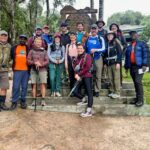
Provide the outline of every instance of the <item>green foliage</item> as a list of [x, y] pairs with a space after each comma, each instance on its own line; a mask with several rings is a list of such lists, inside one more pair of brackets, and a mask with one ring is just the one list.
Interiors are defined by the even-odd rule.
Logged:
[[[0, 0], [0, 29], [3, 29], [9, 32], [10, 37], [12, 37], [17, 38], [14, 40], [17, 40], [18, 35], [21, 34], [28, 34], [28, 36], [32, 35], [32, 34], [34, 31], [35, 26], [38, 24], [42, 26], [46, 24], [48, 24], [52, 33], [58, 31], [59, 25], [60, 16], [58, 12], [57, 13], [56, 8], [60, 6], [62, 7], [64, 3], [65, 4], [69, 4], [74, 5], [72, 4], [76, 1], [74, 0], [54, 0], [53, 4], [53, 8], [51, 8], [50, 12], [47, 18], [46, 14], [47, 13], [43, 14], [43, 7], [45, 3], [48, 7], [50, 10], [50, 6], [46, 2], [46, 0]], [[25, 5], [21, 5], [25, 2], [27, 3]], [[12, 4], [14, 4], [15, 7], [14, 8]], [[49, 12], [48, 9], [47, 12]], [[12, 31], [16, 30], [15, 31], [15, 32]], [[14, 16], [13, 14], [14, 11]], [[13, 44], [12, 40], [11, 41]]]
[[112, 15], [112, 16], [108, 18], [108, 22], [107, 22], [109, 26], [112, 22], [114, 22], [120, 25], [127, 24], [133, 25], [137, 25], [141, 24], [141, 20], [145, 17], [139, 12], [135, 12], [131, 10], [129, 10], [124, 12], [118, 13], [116, 13]]
[[141, 25], [144, 25], [145, 26], [143, 32], [141, 36], [141, 39], [149, 43], [147, 44], [150, 45], [150, 37], [149, 39], [150, 35], [150, 16], [146, 16], [146, 18], [145, 16], [141, 23]]

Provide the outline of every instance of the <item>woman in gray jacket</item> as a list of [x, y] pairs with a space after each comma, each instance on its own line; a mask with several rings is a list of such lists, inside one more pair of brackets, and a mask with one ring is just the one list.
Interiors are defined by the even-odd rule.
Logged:
[[61, 96], [60, 91], [61, 93], [61, 76], [63, 68], [64, 59], [65, 55], [65, 47], [61, 45], [60, 38], [61, 40], [61, 38], [60, 34], [56, 33], [58, 34], [55, 34], [54, 39], [54, 43], [51, 45], [49, 45], [48, 50], [48, 56], [50, 61], [49, 66], [50, 83], [51, 89], [51, 96], [55, 96], [59, 97]]

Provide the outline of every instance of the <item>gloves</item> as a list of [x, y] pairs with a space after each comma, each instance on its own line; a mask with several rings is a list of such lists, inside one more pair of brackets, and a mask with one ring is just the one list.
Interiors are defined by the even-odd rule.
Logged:
[[146, 66], [142, 66], [143, 73], [144, 72], [145, 72], [147, 67]]

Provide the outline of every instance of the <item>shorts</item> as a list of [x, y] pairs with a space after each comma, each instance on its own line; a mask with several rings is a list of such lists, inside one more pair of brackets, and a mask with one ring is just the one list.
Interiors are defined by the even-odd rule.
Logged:
[[41, 83], [45, 83], [46, 85], [47, 81], [47, 71], [43, 71], [39, 72], [41, 71], [37, 72], [33, 70], [31, 70], [31, 82], [32, 84]]
[[0, 89], [9, 89], [9, 81], [8, 72], [0, 72]]

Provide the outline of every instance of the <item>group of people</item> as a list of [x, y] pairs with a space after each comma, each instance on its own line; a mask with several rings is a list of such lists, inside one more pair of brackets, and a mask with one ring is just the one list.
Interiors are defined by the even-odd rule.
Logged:
[[[70, 90], [76, 85], [76, 87], [71, 96], [75, 96], [81, 100], [77, 105], [87, 105], [87, 108], [85, 112], [80, 115], [84, 117], [92, 116], [93, 96], [99, 97], [100, 93], [102, 76], [103, 74], [108, 76], [110, 84], [110, 92], [108, 96], [114, 99], [120, 97], [120, 90], [122, 79], [121, 75], [122, 63], [122, 59], [125, 55], [125, 68], [126, 70], [130, 69], [130, 73], [134, 83], [136, 92], [136, 100], [131, 102], [137, 106], [142, 106], [144, 102], [143, 95], [144, 97], [142, 82], [143, 74], [138, 74], [138, 69], [141, 68], [145, 71], [148, 61], [148, 48], [145, 42], [139, 40], [139, 34], [135, 31], [130, 31], [131, 41], [128, 46], [119, 26], [115, 23], [112, 23], [108, 31], [104, 29], [105, 23], [102, 19], [91, 25], [90, 34], [84, 30], [84, 25], [81, 21], [76, 24], [77, 30], [76, 32], [68, 31], [67, 23], [63, 22], [60, 26], [61, 31], [54, 34], [54, 36], [49, 34], [49, 26], [46, 25], [42, 28], [37, 26], [33, 35], [29, 38], [23, 34], [19, 36], [19, 44], [11, 47], [8, 41], [8, 33], [2, 29], [0, 32], [0, 102], [0, 110], [12, 110], [16, 109], [18, 100], [20, 99], [20, 104], [22, 109], [27, 109], [26, 98], [29, 78], [31, 78], [33, 99], [37, 97], [37, 83], [40, 84], [41, 100], [41, 105], [45, 107], [46, 84], [50, 84], [51, 94], [52, 97], [61, 97], [61, 84], [62, 76], [69, 75]], [[6, 96], [9, 86], [8, 69], [12, 66], [13, 72], [12, 102], [10, 109], [5, 104]], [[85, 89], [85, 96], [81, 91], [83, 84]], [[35, 106], [35, 101], [31, 104]], [[93, 78], [95, 81], [93, 84]]]

